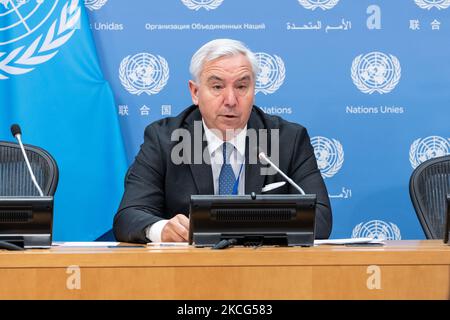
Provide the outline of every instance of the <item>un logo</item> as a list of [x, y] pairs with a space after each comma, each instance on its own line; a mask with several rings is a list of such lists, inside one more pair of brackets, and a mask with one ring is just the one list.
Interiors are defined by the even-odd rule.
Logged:
[[317, 164], [323, 178], [330, 178], [334, 176], [341, 168], [343, 164], [344, 160], [344, 153], [343, 148], [341, 144], [338, 140], [334, 139], [329, 139], [325, 137], [321, 136], [311, 137], [311, 143], [314, 149], [315, 156], [317, 161]]
[[255, 90], [255, 94], [261, 92], [266, 95], [274, 93], [283, 84], [285, 77], [286, 72], [284, 62], [280, 57], [276, 55], [272, 56], [266, 53], [260, 52], [254, 54], [257, 59], [259, 67], [259, 72], [256, 79]]
[[201, 8], [203, 8], [209, 11], [209, 10], [213, 10], [220, 6], [224, 0], [181, 0], [183, 4], [187, 7], [192, 10], [198, 11]]
[[156, 94], [162, 90], [167, 83], [169, 76], [169, 69], [167, 61], [162, 57], [158, 55], [157, 57], [149, 53], [139, 53], [131, 57], [130, 55], [122, 60], [119, 70], [119, 77], [122, 84], [126, 90], [133, 94], [139, 95], [145, 93], [149, 95]]
[[450, 0], [415, 0], [415, 2], [420, 8], [429, 10], [434, 7], [438, 9], [439, 10], [443, 9], [447, 9], [450, 5]]
[[[60, 12], [56, 17], [55, 10], [59, 1], [29, 0], [0, 0], [0, 72], [0, 80], [8, 79], [11, 76], [27, 73], [33, 70], [36, 66], [49, 60], [58, 52], [59, 48], [69, 40], [73, 34], [80, 18], [80, 8], [77, 0], [66, 1]], [[41, 28], [43, 24], [49, 20], [53, 20], [49, 28], [41, 31], [35, 38], [30, 38], [33, 33]], [[21, 45], [14, 48], [11, 44], [22, 41]], [[26, 39], [30, 39], [27, 44], [22, 44]], [[7, 45], [3, 50], [1, 46]]]
[[446, 139], [442, 137], [438, 136], [430, 136], [423, 139], [416, 139], [412, 144], [410, 148], [409, 159], [411, 164], [414, 169], [426, 160], [450, 154], [450, 139]]
[[352, 63], [351, 71], [351, 75], [353, 82], [358, 89], [364, 93], [372, 94], [373, 92], [377, 92], [381, 94], [391, 92], [399, 82], [401, 75], [401, 67], [398, 59], [394, 55], [389, 55], [379, 52], [372, 52], [367, 54], [357, 56]]
[[340, 0], [298, 0], [301, 5], [305, 8], [310, 10], [314, 10], [317, 8], [324, 10], [332, 9], [339, 1]]
[[365, 237], [381, 240], [401, 240], [401, 234], [400, 230], [397, 225], [391, 222], [387, 223], [381, 220], [373, 220], [362, 224], [362, 222], [355, 226], [352, 232], [352, 238], [362, 238], [360, 237], [367, 238]]
[[87, 8], [92, 11], [97, 10], [98, 10], [105, 5], [108, 0], [84, 0], [85, 6]]

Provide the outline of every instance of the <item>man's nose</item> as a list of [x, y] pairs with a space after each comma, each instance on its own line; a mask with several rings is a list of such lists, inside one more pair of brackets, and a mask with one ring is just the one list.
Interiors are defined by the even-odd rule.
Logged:
[[236, 106], [237, 102], [237, 97], [233, 87], [229, 88], [226, 88], [225, 92], [224, 93], [224, 102], [227, 107], [232, 107]]

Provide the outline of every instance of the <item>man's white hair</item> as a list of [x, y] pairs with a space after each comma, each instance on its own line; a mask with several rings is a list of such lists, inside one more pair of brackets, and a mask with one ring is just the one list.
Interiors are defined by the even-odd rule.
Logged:
[[255, 80], [259, 71], [259, 67], [257, 59], [254, 53], [241, 42], [236, 40], [228, 39], [217, 39], [209, 42], [202, 46], [192, 57], [189, 69], [193, 80], [198, 83], [205, 63], [219, 58], [232, 56], [242, 54], [247, 57], [252, 67], [253, 76]]

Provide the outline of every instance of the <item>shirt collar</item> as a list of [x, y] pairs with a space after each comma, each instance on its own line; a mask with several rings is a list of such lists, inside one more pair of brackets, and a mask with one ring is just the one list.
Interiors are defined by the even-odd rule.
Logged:
[[[214, 132], [207, 127], [205, 123], [203, 117], [202, 119], [203, 127], [205, 132], [205, 136], [208, 144], [208, 148], [210, 155], [215, 151], [220, 147], [221, 147], [224, 141], [217, 136]], [[244, 157], [245, 155], [246, 134], [247, 130], [247, 124], [241, 131], [241, 132], [232, 139], [226, 142], [231, 143], [236, 148], [240, 155]]]

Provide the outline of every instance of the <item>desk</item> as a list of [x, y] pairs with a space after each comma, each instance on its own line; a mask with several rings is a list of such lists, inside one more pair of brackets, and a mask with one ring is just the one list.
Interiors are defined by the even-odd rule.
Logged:
[[161, 248], [124, 248], [54, 247], [48, 250], [32, 250], [21, 252], [0, 251], [0, 299], [7, 299], [450, 299], [450, 247], [437, 240], [420, 241], [388, 241], [384, 247], [361, 247], [325, 246], [306, 248], [286, 248], [264, 247], [258, 249], [238, 247], [222, 250], [212, 250], [208, 248], [179, 247]]

